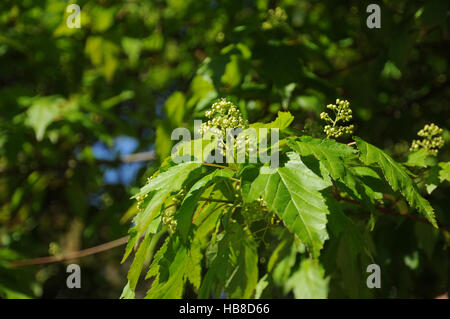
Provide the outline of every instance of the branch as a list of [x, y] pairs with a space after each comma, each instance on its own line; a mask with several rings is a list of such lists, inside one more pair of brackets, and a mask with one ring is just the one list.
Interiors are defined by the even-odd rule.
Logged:
[[59, 262], [76, 259], [106, 251], [111, 249], [125, 244], [128, 242], [129, 236], [125, 236], [115, 240], [106, 243], [79, 251], [73, 252], [63, 255], [34, 258], [33, 259], [13, 261], [9, 263], [11, 266], [16, 267], [46, 264]]
[[212, 202], [216, 202], [232, 204], [235, 202], [219, 199], [210, 198], [200, 197], [199, 200], [202, 201]]
[[207, 166], [216, 167], [218, 168], [229, 169], [235, 172], [237, 171], [236, 169], [231, 167], [217, 164], [209, 163], [202, 163], [202, 165]]
[[[392, 215], [399, 216], [416, 221], [425, 223], [431, 225], [431, 223], [426, 219], [418, 216], [407, 214], [402, 214], [394, 210], [387, 208], [379, 206], [375, 206], [375, 209], [382, 213]], [[359, 201], [354, 200], [347, 198], [342, 197], [336, 194], [331, 195], [336, 199], [338, 200], [347, 202], [358, 205], [363, 206]], [[444, 227], [449, 228], [450, 226], [450, 225], [445, 224], [441, 223], [438, 222], [438, 228], [441, 229]]]
[[146, 152], [136, 153], [124, 156], [123, 155], [120, 159], [121, 161], [126, 163], [137, 162], [152, 161], [156, 159], [154, 152], [150, 151], [151, 152]]
[[[152, 161], [156, 159], [154, 152], [142, 152], [140, 153], [136, 153], [120, 157], [112, 160], [108, 160], [96, 159], [91, 163], [84, 161], [76, 161], [76, 165], [106, 165], [116, 167], [124, 163], [143, 162]], [[67, 163], [55, 165], [49, 165], [41, 163], [37, 166], [31, 167], [25, 171], [22, 170], [18, 167], [8, 167], [8, 165], [1, 167], [0, 165], [0, 177], [21, 174], [21, 175], [28, 174], [34, 171], [64, 171], [71, 167], [68, 165], [69, 160], [67, 160]]]

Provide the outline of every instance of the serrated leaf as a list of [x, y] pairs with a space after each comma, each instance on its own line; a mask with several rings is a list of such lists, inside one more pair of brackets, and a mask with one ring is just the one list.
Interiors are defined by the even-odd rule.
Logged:
[[[241, 236], [239, 244], [231, 250], [231, 254], [229, 257], [232, 265], [236, 265], [230, 278], [228, 278], [225, 288], [230, 298], [245, 298], [243, 299], [251, 298], [258, 281], [258, 261], [257, 246], [254, 240], [250, 237], [242, 239]], [[236, 242], [231, 242], [231, 245], [236, 245]], [[246, 236], [243, 232], [242, 236]]]
[[[121, 261], [122, 264], [128, 257], [134, 248], [135, 248], [139, 238], [136, 229], [132, 228], [129, 232], [130, 236], [125, 250], [125, 253]], [[156, 217], [150, 224], [146, 232], [150, 234], [155, 234], [160, 230], [161, 226], [161, 217]]]
[[425, 167], [429, 166], [429, 161], [426, 160], [430, 157], [428, 151], [424, 149], [420, 149], [420, 150], [413, 152], [411, 152], [408, 156], [407, 160], [404, 164], [408, 166]]
[[294, 119], [294, 116], [289, 112], [285, 112], [279, 111], [278, 114], [277, 118], [273, 121], [269, 123], [266, 124], [262, 123], [255, 123], [250, 125], [251, 128], [265, 128], [269, 129], [273, 128], [277, 128], [281, 130], [288, 128]]
[[425, 186], [428, 193], [429, 194], [431, 194], [439, 185], [445, 181], [450, 181], [450, 162], [441, 162], [437, 165], [432, 167], [428, 175], [425, 180]]
[[307, 156], [312, 155], [318, 159], [325, 167], [333, 179], [337, 180], [344, 177], [346, 173], [346, 168], [344, 160], [346, 158], [352, 157], [356, 152], [355, 150], [348, 146], [329, 139], [324, 140], [307, 136], [303, 136], [294, 141], [290, 141], [288, 144], [292, 149], [302, 156]]
[[[144, 195], [151, 191], [170, 188], [171, 189], [177, 190], [180, 188], [190, 172], [199, 167], [202, 164], [195, 162], [187, 162], [185, 163], [181, 163], [177, 165], [172, 166], [165, 171], [160, 173], [155, 177], [150, 180], [133, 198]], [[174, 184], [173, 186], [170, 184]]]
[[122, 264], [128, 257], [132, 251], [138, 239], [137, 234], [138, 236], [138, 232], [136, 230], [132, 229], [129, 232], [129, 237], [125, 251], [125, 253], [121, 261]]
[[442, 169], [439, 172], [439, 178], [441, 182], [448, 181], [450, 182], [450, 162], [442, 162], [437, 165]]
[[168, 299], [181, 298], [183, 294], [186, 280], [188, 280], [193, 284], [194, 288], [199, 288], [201, 279], [201, 264], [202, 256], [199, 241], [194, 240], [189, 247], [185, 246], [178, 237], [173, 235], [168, 238], [164, 244], [156, 254], [154, 259], [147, 274], [146, 279], [154, 277], [151, 288], [147, 293], [146, 298], [153, 299]]
[[135, 224], [135, 228], [138, 232], [138, 236], [140, 236], [145, 232], [152, 221], [158, 214], [163, 203], [169, 194], [180, 189], [191, 172], [200, 167], [201, 163], [190, 162], [186, 163], [183, 163], [173, 166], [162, 172], [148, 182], [135, 197], [148, 194], [151, 198], [143, 211], [139, 213], [134, 217], [133, 221]]
[[121, 294], [120, 299], [133, 299], [135, 298], [135, 294], [133, 290], [130, 287], [130, 282], [128, 281]]
[[225, 286], [225, 291], [228, 298], [251, 298], [258, 282], [258, 261], [257, 246], [252, 237], [241, 229], [239, 225], [233, 224], [231, 227], [219, 241], [216, 255], [214, 256], [200, 288], [198, 295], [199, 298], [209, 298], [211, 293], [217, 297], [221, 291], [221, 288]]
[[437, 224], [435, 219], [434, 210], [426, 199], [421, 196], [416, 186], [410, 177], [407, 169], [403, 166], [395, 161], [387, 154], [380, 149], [366, 142], [358, 137], [354, 138], [361, 153], [360, 158], [367, 166], [376, 163], [381, 169], [386, 179], [394, 191], [399, 190], [407, 200], [411, 206], [417, 208], [433, 226], [437, 228]]
[[217, 219], [220, 214], [220, 210], [210, 211], [214, 209], [217, 203], [211, 203], [209, 207], [204, 209], [208, 212], [208, 219], [200, 225], [196, 226], [192, 239], [189, 243], [184, 243], [175, 233], [171, 235], [157, 253], [151, 265], [146, 277], [147, 278], [155, 277], [151, 288], [147, 294], [146, 298], [180, 298], [183, 294], [185, 282], [189, 281], [195, 289], [200, 289], [202, 269], [201, 265], [203, 258], [202, 250], [209, 244], [208, 235], [215, 226]]
[[192, 218], [195, 211], [198, 205], [199, 198], [205, 190], [213, 182], [221, 179], [225, 179], [231, 177], [234, 173], [233, 171], [226, 169], [216, 169], [211, 173], [203, 177], [194, 184], [189, 191], [185, 197], [180, 207], [175, 214], [174, 217], [177, 221], [177, 231], [180, 235], [183, 240], [186, 241], [192, 224]]
[[258, 176], [252, 184], [249, 195], [249, 200], [255, 200], [262, 196], [269, 209], [276, 212], [279, 217], [283, 220], [287, 228], [296, 235], [308, 248], [311, 254], [314, 258], [318, 257], [324, 242], [328, 237], [326, 226], [327, 220], [326, 215], [328, 212], [324, 198], [319, 191], [324, 189], [330, 185], [304, 165], [297, 153], [288, 153], [289, 160], [284, 167], [280, 167], [269, 174], [262, 174]]
[[136, 253], [135, 257], [131, 266], [130, 267], [128, 274], [129, 290], [134, 291], [143, 267], [146, 255], [149, 248], [152, 236], [148, 233], [140, 245]]

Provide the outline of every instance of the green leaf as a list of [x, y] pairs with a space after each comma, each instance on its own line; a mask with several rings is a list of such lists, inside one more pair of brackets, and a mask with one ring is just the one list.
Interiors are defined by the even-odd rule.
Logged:
[[272, 173], [259, 175], [252, 184], [249, 195], [249, 200], [257, 200], [261, 195], [270, 210], [275, 211], [284, 222], [287, 228], [297, 236], [308, 248], [313, 257], [317, 258], [323, 246], [324, 241], [328, 238], [326, 227], [327, 220], [326, 215], [328, 212], [323, 195], [319, 191], [331, 185], [308, 169], [296, 153], [287, 153], [290, 159], [284, 166], [272, 171]]
[[265, 128], [269, 129], [273, 128], [277, 128], [281, 130], [288, 128], [294, 119], [294, 116], [289, 112], [285, 112], [279, 111], [278, 114], [277, 118], [273, 121], [269, 123], [265, 124], [261, 123], [255, 123], [250, 125], [251, 128]]
[[128, 37], [124, 37], [121, 42], [124, 51], [127, 55], [130, 63], [133, 67], [137, 65], [142, 48], [142, 41], [139, 39], [132, 38]]
[[[290, 241], [285, 241], [280, 244], [272, 255], [269, 261], [268, 269], [270, 272], [273, 267], [272, 276], [273, 280], [275, 284], [279, 286], [283, 286], [290, 276], [296, 261], [296, 257], [298, 252], [294, 244]], [[291, 246], [283, 246], [283, 243], [291, 243]], [[283, 254], [283, 255], [280, 259], [280, 255]]]
[[429, 156], [429, 155], [428, 151], [424, 149], [420, 149], [420, 150], [413, 152], [411, 152], [408, 156], [407, 160], [404, 164], [408, 166], [422, 167], [426, 167], [430, 164], [428, 160]]
[[189, 248], [181, 243], [179, 237], [171, 235], [156, 254], [154, 259], [147, 274], [146, 279], [155, 277], [151, 287], [145, 298], [154, 299], [173, 299], [182, 297], [186, 280], [189, 280], [195, 288], [199, 288], [201, 277], [201, 264], [202, 256], [199, 243], [198, 241], [193, 241]]
[[301, 263], [300, 267], [286, 283], [285, 287], [288, 291], [292, 290], [296, 299], [325, 299], [328, 295], [328, 286], [329, 278], [325, 278], [325, 271], [320, 264], [313, 260], [309, 259], [304, 259]]
[[211, 173], [205, 176], [196, 182], [191, 188], [185, 197], [180, 207], [175, 214], [174, 217], [177, 221], [177, 231], [180, 235], [183, 240], [186, 241], [188, 237], [189, 231], [191, 228], [193, 215], [197, 207], [198, 207], [199, 199], [207, 187], [209, 187], [213, 182], [221, 179], [225, 179], [231, 177], [234, 173], [233, 171], [226, 169], [216, 169]]
[[31, 105], [27, 111], [27, 121], [28, 125], [34, 129], [36, 135], [36, 139], [40, 142], [43, 138], [46, 130], [49, 125], [57, 118], [60, 113], [60, 105], [65, 101], [63, 98], [56, 96], [49, 96], [45, 97], [39, 98]]
[[137, 243], [138, 237], [137, 238], [138, 232], [134, 229], [130, 229], [129, 233], [129, 237], [125, 251], [125, 253], [121, 261], [122, 264], [128, 257]]
[[[133, 228], [129, 230], [129, 231], [130, 236], [125, 250], [125, 253], [121, 261], [122, 264], [128, 257], [134, 248], [135, 249], [139, 239], [137, 230]], [[161, 226], [161, 216], [159, 216], [152, 221], [146, 231], [147, 233], [151, 234], [155, 234], [160, 230]]]
[[[368, 209], [371, 214], [371, 217], [373, 217], [375, 213], [375, 199], [379, 197], [377, 193], [369, 186], [365, 184], [363, 178], [357, 172], [361, 173], [361, 170], [358, 171], [357, 167], [347, 167], [346, 170], [347, 170], [346, 174], [343, 178], [342, 183], [343, 181], [344, 187], [338, 183], [339, 186], [344, 188], [348, 193], [358, 200], [360, 200], [364, 206]], [[374, 219], [371, 219], [370, 226], [372, 230], [374, 226]]]
[[258, 282], [258, 261], [257, 246], [251, 235], [246, 233], [238, 224], [232, 224], [219, 241], [216, 254], [213, 258], [210, 266], [204, 278], [198, 294], [198, 298], [209, 298], [212, 292], [217, 298], [224, 286], [228, 298], [251, 298]]
[[353, 156], [356, 152], [353, 148], [330, 139], [326, 139], [324, 140], [307, 136], [302, 136], [297, 140], [288, 142], [288, 145], [295, 151], [302, 156], [307, 156], [312, 155], [318, 159], [324, 166], [331, 176], [332, 178], [336, 180], [344, 177], [346, 173], [346, 168], [344, 160]]
[[437, 165], [442, 169], [439, 172], [439, 178], [441, 182], [448, 181], [450, 182], [450, 162], [442, 162]]
[[431, 194], [439, 185], [445, 181], [450, 181], [450, 162], [441, 162], [437, 165], [432, 167], [428, 175], [425, 180], [425, 186], [428, 193], [429, 194]]
[[164, 107], [165, 113], [166, 111], [168, 121], [171, 123], [172, 129], [181, 125], [182, 123], [185, 111], [185, 97], [182, 92], [176, 91], [169, 97], [165, 103]]
[[262, 294], [264, 290], [268, 285], [269, 283], [267, 279], [268, 278], [268, 274], [265, 274], [258, 282], [255, 289], [255, 294], [254, 299], [260, 299]]
[[330, 210], [329, 221], [329, 227], [332, 234], [336, 237], [342, 236], [348, 245], [351, 254], [352, 260], [355, 260], [358, 255], [364, 253], [371, 257], [372, 257], [371, 253], [365, 245], [365, 241], [363, 235], [352, 220], [344, 214], [338, 202], [332, 197], [327, 197], [327, 203]]
[[245, 237], [249, 235], [242, 232], [238, 243], [235, 241], [229, 243], [232, 245], [238, 245], [229, 251], [232, 253], [229, 255], [231, 265], [235, 266], [230, 277], [227, 281], [225, 288], [230, 298], [251, 298], [258, 281], [258, 258], [256, 242], [250, 237]]
[[134, 299], [135, 297], [134, 289], [133, 291], [130, 287], [130, 282], [128, 281], [122, 292], [121, 296], [118, 298], [123, 299]]
[[138, 236], [140, 236], [145, 232], [152, 221], [158, 214], [163, 203], [171, 192], [180, 190], [184, 182], [193, 171], [201, 166], [201, 163], [187, 162], [188, 163], [183, 163], [170, 167], [167, 171], [159, 173], [156, 177], [152, 178], [141, 190], [135, 197], [142, 196], [147, 194], [151, 197], [147, 205], [142, 212], [138, 213], [134, 218], [135, 228], [138, 232]]
[[367, 166], [376, 163], [381, 169], [386, 179], [394, 191], [399, 190], [411, 205], [419, 210], [433, 226], [437, 228], [437, 226], [433, 209], [427, 200], [421, 196], [416, 186], [410, 177], [407, 169], [403, 166], [395, 161], [387, 154], [378, 148], [364, 141], [358, 137], [354, 137], [358, 147], [361, 152], [360, 158]]
[[[128, 281], [127, 286], [130, 291], [134, 292], [136, 286], [144, 264], [145, 260], [150, 244], [152, 236], [148, 232], [140, 245], [136, 253], [135, 257], [131, 266], [128, 273]], [[124, 289], [125, 294], [130, 295], [130, 292], [126, 293], [125, 288]]]
[[210, 209], [214, 209], [217, 203], [211, 203], [209, 208], [205, 208], [209, 217], [206, 221], [197, 226], [190, 242], [185, 244], [175, 233], [170, 236], [155, 256], [146, 278], [156, 277], [151, 288], [147, 294], [147, 298], [181, 298], [183, 293], [185, 282], [189, 281], [195, 289], [200, 289], [202, 269], [201, 265], [203, 257], [202, 251], [210, 242], [208, 237], [212, 229], [214, 229], [221, 210], [209, 211]]
[[107, 40], [99, 36], [91, 36], [86, 39], [85, 53], [90, 59], [92, 63], [105, 78], [109, 82], [111, 82], [117, 69], [119, 65], [118, 56], [119, 58], [120, 49], [114, 42]]

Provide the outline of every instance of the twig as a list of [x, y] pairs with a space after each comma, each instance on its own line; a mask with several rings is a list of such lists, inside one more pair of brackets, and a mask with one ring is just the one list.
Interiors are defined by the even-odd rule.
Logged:
[[96, 246], [82, 250], [74, 252], [69, 253], [64, 255], [43, 257], [36, 258], [24, 260], [13, 261], [9, 263], [11, 266], [18, 267], [25, 266], [46, 264], [59, 262], [76, 259], [106, 251], [111, 249], [125, 244], [128, 242], [129, 236], [125, 236], [118, 239]]
[[227, 166], [219, 165], [220, 164], [206, 163], [202, 163], [202, 165], [207, 166], [216, 167], [225, 169], [229, 169], [235, 172], [237, 171], [237, 170], [231, 167]]
[[213, 209], [211, 210], [213, 211], [209, 212], [207, 216], [199, 223], [198, 227], [200, 227], [214, 212], [227, 205], [227, 204], [224, 203], [224, 204], [219, 205]]
[[[416, 221], [422, 222], [431, 225], [431, 224], [427, 219], [420, 217], [408, 214], [402, 214], [398, 212], [388, 208], [377, 206], [375, 206], [375, 209], [385, 214], [396, 215], [394, 216], [399, 216]], [[336, 194], [333, 194], [333, 197], [339, 200], [362, 206], [362, 204], [358, 201], [347, 198], [342, 197]], [[450, 226], [450, 225], [445, 224], [441, 223], [438, 223], [438, 228], [441, 229], [444, 227], [449, 228]]]
[[224, 200], [220, 199], [216, 199], [210, 198], [200, 197], [199, 200], [202, 201], [218, 202], [223, 203], [233, 204], [233, 202], [231, 201]]
[[142, 152], [140, 153], [136, 153], [128, 155], [122, 156], [120, 159], [121, 161], [126, 163], [137, 162], [152, 161], [156, 159], [154, 152]]
[[193, 218], [192, 223], [195, 223], [196, 220], [204, 207], [208, 202], [209, 204], [209, 200], [208, 200], [204, 201], [204, 202], [200, 208], [195, 214]]

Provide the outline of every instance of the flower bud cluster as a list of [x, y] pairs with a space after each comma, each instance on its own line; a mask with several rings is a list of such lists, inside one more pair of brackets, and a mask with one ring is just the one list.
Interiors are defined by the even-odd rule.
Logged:
[[341, 125], [348, 122], [352, 119], [352, 111], [350, 108], [350, 104], [347, 100], [343, 100], [337, 99], [335, 104], [328, 104], [327, 108], [333, 111], [335, 116], [334, 121], [327, 112], [323, 112], [320, 114], [320, 118], [328, 123], [324, 128], [324, 131], [328, 138], [332, 137], [337, 138], [345, 134], [352, 134], [354, 129], [354, 124], [346, 125]]
[[444, 143], [444, 139], [441, 135], [443, 130], [433, 123], [424, 126], [424, 128], [420, 130], [417, 134], [418, 136], [422, 137], [422, 140], [413, 140], [409, 151], [416, 151], [422, 148], [423, 149], [427, 150], [428, 154], [436, 156], [438, 153], [439, 149], [443, 147]]
[[[243, 118], [240, 111], [233, 103], [228, 101], [225, 99], [221, 99], [220, 101], [213, 104], [210, 110], [205, 113], [205, 116], [210, 119], [205, 123], [202, 124], [201, 133], [204, 134], [210, 130], [214, 133], [221, 134], [223, 140], [219, 140], [217, 145], [219, 150], [223, 150], [226, 146], [224, 141], [227, 139], [228, 129], [242, 129], [242, 132], [249, 127], [248, 121]], [[236, 138], [234, 149], [231, 150], [235, 157], [238, 151], [247, 149], [249, 153], [256, 150], [256, 146], [251, 145], [249, 136], [245, 134], [239, 134]], [[234, 135], [231, 139], [235, 139]]]
[[250, 224], [255, 221], [261, 220], [267, 217], [268, 215], [268, 210], [262, 198], [260, 198], [252, 202], [244, 204], [243, 208], [242, 209], [242, 213], [247, 223]]
[[144, 209], [143, 205], [145, 200], [148, 196], [148, 194], [144, 194], [146, 195], [138, 196], [136, 197], [137, 203], [137, 207], [138, 211], [142, 211]]
[[210, 110], [205, 113], [205, 116], [210, 119], [208, 122], [202, 124], [202, 133], [205, 133], [208, 129], [213, 128], [218, 128], [222, 133], [223, 137], [226, 137], [226, 128], [248, 128], [248, 121], [244, 120], [239, 109], [231, 102], [230, 102], [225, 99], [221, 99], [220, 101], [213, 104]]
[[176, 230], [177, 222], [174, 217], [174, 215], [177, 210], [178, 209], [174, 206], [171, 206], [165, 210], [164, 211], [162, 218], [162, 223], [166, 226], [168, 227], [169, 233], [173, 233]]
[[174, 217], [174, 215], [183, 200], [185, 193], [183, 189], [182, 188], [176, 195], [171, 198], [171, 203], [164, 211], [162, 217], [162, 223], [167, 226], [170, 233], [172, 233], [176, 230], [177, 222]]
[[284, 9], [280, 7], [276, 7], [275, 9], [269, 9], [268, 12], [267, 20], [263, 22], [262, 27], [265, 30], [267, 30], [275, 28], [286, 25], [286, 20], [287, 22], [288, 17]]

